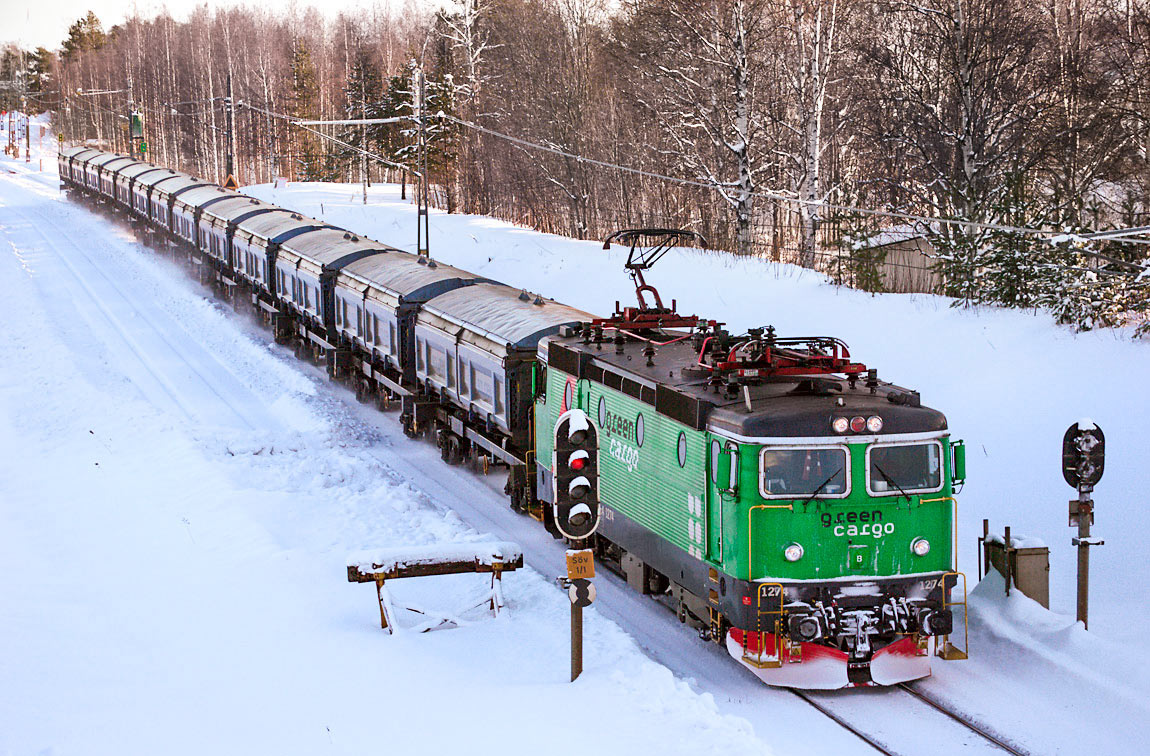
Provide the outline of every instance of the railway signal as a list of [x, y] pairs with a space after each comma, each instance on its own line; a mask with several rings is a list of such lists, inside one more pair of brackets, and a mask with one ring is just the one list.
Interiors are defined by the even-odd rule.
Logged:
[[1077, 619], [1088, 629], [1089, 547], [1103, 545], [1104, 541], [1091, 538], [1091, 527], [1094, 519], [1091, 493], [1094, 487], [1100, 480], [1104, 471], [1105, 439], [1102, 430], [1089, 419], [1083, 419], [1069, 427], [1063, 438], [1062, 461], [1063, 476], [1067, 483], [1078, 489], [1078, 499], [1070, 501], [1069, 524], [1078, 528], [1078, 535], [1072, 539], [1072, 544], [1078, 548], [1077, 603]]
[[587, 538], [596, 532], [599, 521], [598, 476], [598, 442], [597, 431], [585, 413], [579, 409], [569, 409], [561, 415], [555, 427], [554, 444], [554, 522], [563, 536], [576, 541]]

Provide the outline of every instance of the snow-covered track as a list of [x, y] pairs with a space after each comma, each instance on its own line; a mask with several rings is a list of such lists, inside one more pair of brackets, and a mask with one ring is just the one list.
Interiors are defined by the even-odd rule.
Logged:
[[1004, 751], [1017, 756], [1029, 756], [1029, 752], [1017, 746], [1010, 743], [987, 728], [965, 716], [955, 712], [934, 699], [924, 694], [909, 683], [900, 683], [898, 687], [925, 704], [985, 739]]

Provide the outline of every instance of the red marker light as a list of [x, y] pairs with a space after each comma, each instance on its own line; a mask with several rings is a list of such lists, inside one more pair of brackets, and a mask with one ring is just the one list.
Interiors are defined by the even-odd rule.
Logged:
[[864, 431], [866, 428], [866, 422], [865, 418], [856, 416], [850, 420], [850, 430], [857, 433]]

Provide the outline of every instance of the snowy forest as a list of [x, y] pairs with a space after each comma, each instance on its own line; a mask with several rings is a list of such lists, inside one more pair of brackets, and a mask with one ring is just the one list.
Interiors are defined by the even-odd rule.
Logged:
[[[136, 17], [106, 29], [92, 13], [74, 23], [59, 51], [4, 51], [0, 78], [23, 77], [33, 108], [52, 112], [57, 131], [70, 143], [88, 139], [126, 152], [128, 109], [144, 111], [149, 159], [219, 181], [224, 180], [226, 81], [234, 85], [237, 179], [246, 184], [273, 180], [408, 181], [416, 158], [412, 124], [297, 127], [291, 120], [373, 119], [412, 114], [413, 70], [423, 71], [430, 138], [428, 163], [434, 204], [450, 212], [487, 214], [571, 237], [596, 239], [625, 226], [685, 227], [705, 235], [709, 247], [814, 267], [849, 285], [881, 291], [891, 270], [865, 241], [895, 227], [928, 238], [940, 291], [963, 303], [1046, 309], [1078, 328], [1145, 323], [1147, 247], [1134, 237], [1092, 238], [1092, 232], [1150, 224], [1150, 0], [621, 0], [456, 0], [325, 16], [316, 10], [198, 9], [187, 20]], [[345, 145], [366, 149], [381, 159], [366, 161]]]

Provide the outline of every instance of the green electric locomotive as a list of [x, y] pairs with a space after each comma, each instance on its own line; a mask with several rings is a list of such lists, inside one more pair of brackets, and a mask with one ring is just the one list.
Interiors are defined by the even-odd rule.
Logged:
[[[770, 327], [734, 337], [715, 322], [677, 316], [641, 278], [653, 258], [635, 260], [635, 243], [658, 232], [629, 232], [640, 305], [546, 339], [539, 346], [540, 388], [536, 405], [536, 484], [541, 500], [555, 501], [554, 429], [562, 413], [579, 409], [596, 428], [599, 520], [592, 542], [600, 558], [614, 563], [636, 589], [670, 600], [680, 616], [771, 685], [826, 689], [858, 685], [888, 685], [929, 675], [931, 655], [963, 659], [965, 652], [949, 641], [955, 629], [954, 605], [966, 603], [955, 565], [955, 486], [964, 479], [964, 446], [950, 439], [944, 415], [921, 405], [918, 393], [878, 380], [876, 372], [852, 360], [845, 344], [829, 337], [780, 338]], [[645, 303], [643, 293], [655, 296], [654, 307]]]

